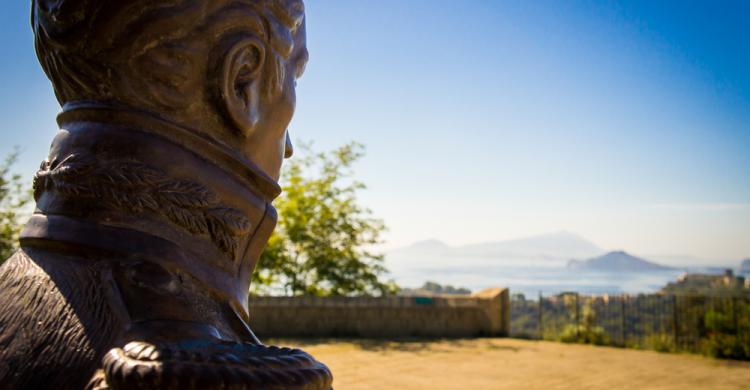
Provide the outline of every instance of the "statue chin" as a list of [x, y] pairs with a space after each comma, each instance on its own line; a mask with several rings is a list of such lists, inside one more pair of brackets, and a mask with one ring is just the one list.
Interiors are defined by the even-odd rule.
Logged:
[[[276, 172], [284, 155], [285, 128], [293, 112], [293, 79], [307, 57], [304, 41], [304, 9], [300, 0], [243, 2], [241, 13], [234, 1], [147, 0], [101, 2], [77, 0], [34, 0], [32, 17], [37, 53], [64, 109], [57, 119], [61, 129], [34, 179], [35, 212], [20, 235], [21, 248], [0, 269], [0, 382], [4, 388], [105, 389], [331, 389], [332, 376], [327, 367], [301, 350], [262, 345], [249, 326], [248, 291], [252, 273], [278, 218], [271, 203], [280, 193]], [[266, 34], [265, 25], [275, 26], [272, 34]]]

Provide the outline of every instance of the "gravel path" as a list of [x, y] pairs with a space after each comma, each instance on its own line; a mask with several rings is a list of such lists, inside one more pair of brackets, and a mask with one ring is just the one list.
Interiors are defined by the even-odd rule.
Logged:
[[301, 347], [329, 366], [334, 374], [336, 390], [392, 389], [397, 390], [422, 389], [436, 390], [449, 389], [473, 390], [486, 389], [607, 389], [750, 389], [750, 363], [718, 360], [687, 354], [668, 354], [646, 351], [508, 339], [467, 339], [457, 340], [395, 342], [371, 341], [307, 341], [275, 340], [280, 344]]

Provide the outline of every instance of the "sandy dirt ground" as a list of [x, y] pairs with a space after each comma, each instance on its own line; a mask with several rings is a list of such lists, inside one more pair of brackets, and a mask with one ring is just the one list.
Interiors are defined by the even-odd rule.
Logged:
[[750, 363], [719, 360], [688, 354], [669, 354], [646, 351], [508, 339], [469, 339], [461, 340], [385, 342], [381, 341], [320, 341], [275, 340], [279, 344], [301, 347], [329, 366], [334, 374], [334, 390], [389, 389], [399, 390], [422, 389], [436, 390], [449, 389], [475, 390], [484, 389], [716, 389], [750, 389]]

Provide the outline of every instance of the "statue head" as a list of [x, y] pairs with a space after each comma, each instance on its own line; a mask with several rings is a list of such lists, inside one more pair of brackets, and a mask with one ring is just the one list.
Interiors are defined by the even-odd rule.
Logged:
[[33, 0], [32, 19], [37, 53], [44, 70], [52, 82], [58, 100], [65, 111], [94, 106], [121, 109], [149, 114], [185, 127], [232, 149], [256, 164], [266, 174], [277, 181], [283, 157], [292, 155], [287, 128], [294, 112], [296, 79], [302, 75], [308, 56], [305, 41], [304, 7], [301, 0], [48, 0]]

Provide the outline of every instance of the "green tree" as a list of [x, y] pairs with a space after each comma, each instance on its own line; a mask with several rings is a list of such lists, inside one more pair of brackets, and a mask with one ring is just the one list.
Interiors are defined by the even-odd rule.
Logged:
[[[569, 315], [569, 321], [572, 322], [564, 327], [559, 338], [560, 341], [572, 343], [576, 342], [599, 345], [608, 345], [610, 341], [603, 327], [599, 326], [596, 310], [591, 299], [586, 299], [577, 294], [566, 294], [563, 299]], [[583, 304], [579, 303], [583, 299]]]
[[0, 264], [6, 260], [17, 248], [18, 236], [22, 227], [21, 219], [25, 216], [25, 206], [29, 204], [31, 200], [31, 195], [26, 185], [22, 180], [20, 175], [11, 173], [11, 169], [18, 157], [18, 148], [11, 152], [0, 165]]
[[351, 142], [329, 153], [313, 153], [308, 144], [301, 146], [303, 156], [292, 159], [282, 173], [283, 193], [275, 203], [279, 216], [279, 222], [261, 258], [256, 272], [253, 277], [253, 293], [283, 293], [287, 295], [376, 295], [392, 293], [395, 289], [395, 284], [382, 280], [387, 271], [383, 264], [383, 255], [372, 251], [373, 246], [381, 242], [379, 238], [385, 227], [382, 221], [372, 217], [372, 212], [358, 203], [357, 192], [365, 188], [363, 183], [351, 179], [353, 163], [363, 156], [363, 145]]

